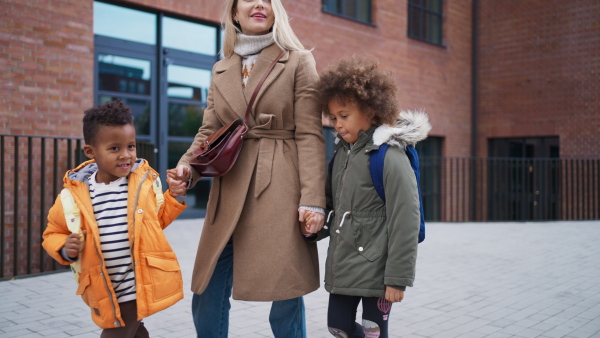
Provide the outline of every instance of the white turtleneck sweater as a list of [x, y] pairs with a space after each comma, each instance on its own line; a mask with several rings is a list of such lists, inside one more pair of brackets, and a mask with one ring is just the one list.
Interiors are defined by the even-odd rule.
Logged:
[[247, 82], [253, 67], [261, 51], [274, 43], [273, 34], [271, 31], [270, 33], [263, 35], [245, 35], [241, 33], [237, 33], [236, 43], [234, 48], [234, 52], [242, 57], [242, 87], [245, 88]]

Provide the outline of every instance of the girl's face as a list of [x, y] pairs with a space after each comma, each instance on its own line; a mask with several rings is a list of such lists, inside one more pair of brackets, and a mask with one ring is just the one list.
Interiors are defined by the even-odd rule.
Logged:
[[238, 0], [234, 13], [234, 20], [239, 22], [243, 34], [248, 35], [262, 35], [267, 34], [273, 25], [275, 20], [271, 5], [271, 0]]
[[366, 131], [372, 126], [370, 118], [359, 107], [356, 103], [348, 100], [345, 105], [340, 104], [335, 98], [328, 101], [329, 117], [332, 124], [340, 136], [348, 143], [355, 143], [358, 139], [359, 135], [359, 131]]

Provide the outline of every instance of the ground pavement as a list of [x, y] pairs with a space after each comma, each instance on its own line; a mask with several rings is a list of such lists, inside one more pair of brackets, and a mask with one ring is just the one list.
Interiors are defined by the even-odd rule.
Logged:
[[[415, 285], [406, 291], [405, 300], [392, 308], [390, 323], [390, 337], [600, 337], [600, 221], [580, 222], [508, 223], [427, 223], [427, 240], [420, 244]], [[57, 274], [0, 282], [0, 337], [97, 337], [100, 331], [91, 321], [88, 310], [79, 296], [74, 296], [75, 284], [70, 273]], [[176, 221], [165, 231], [180, 260], [184, 277], [185, 299], [170, 308], [143, 320], [153, 337], [195, 337], [190, 308], [191, 299], [190, 284], [192, 267], [203, 219]], [[232, 301], [229, 337], [272, 337], [268, 322], [269, 303]], [[329, 337], [326, 320], [328, 294], [321, 288], [305, 297], [308, 337]], [[322, 271], [328, 241], [319, 244]]]

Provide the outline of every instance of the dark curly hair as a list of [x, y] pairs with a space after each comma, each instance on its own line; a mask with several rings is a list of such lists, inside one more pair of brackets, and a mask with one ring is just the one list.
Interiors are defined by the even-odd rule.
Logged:
[[108, 102], [89, 109], [84, 112], [83, 123], [83, 131], [85, 143], [89, 145], [93, 144], [95, 138], [98, 131], [101, 126], [121, 126], [129, 124], [133, 126], [133, 119], [131, 109], [123, 103], [119, 98], [114, 101]]
[[392, 74], [378, 68], [379, 61], [371, 57], [353, 55], [340, 60], [336, 66], [330, 67], [322, 73], [317, 85], [317, 95], [319, 107], [324, 114], [328, 114], [328, 102], [332, 99], [336, 99], [339, 104], [345, 105], [348, 101], [356, 103], [363, 113], [372, 116], [372, 121], [374, 125], [393, 124], [399, 115], [399, 106], [396, 96], [397, 87]]

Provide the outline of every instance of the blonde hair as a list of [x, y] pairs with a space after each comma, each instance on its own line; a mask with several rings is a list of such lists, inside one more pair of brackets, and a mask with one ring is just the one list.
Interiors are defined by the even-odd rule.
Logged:
[[[305, 49], [293, 31], [292, 27], [289, 23], [289, 19], [281, 0], [270, 0], [274, 18], [274, 23], [272, 27], [273, 36], [275, 42], [281, 49], [290, 50], [304, 51]], [[225, 57], [229, 57], [234, 53], [234, 49], [237, 33], [242, 31], [239, 25], [234, 23], [233, 18], [236, 8], [238, 0], [228, 0], [225, 6], [222, 19], [222, 27], [224, 31], [223, 45], [222, 52]]]

